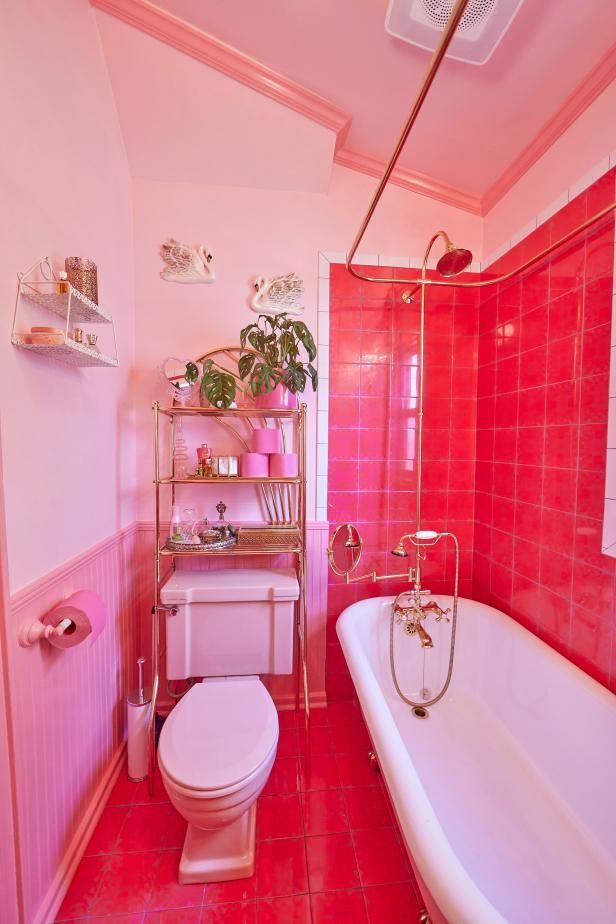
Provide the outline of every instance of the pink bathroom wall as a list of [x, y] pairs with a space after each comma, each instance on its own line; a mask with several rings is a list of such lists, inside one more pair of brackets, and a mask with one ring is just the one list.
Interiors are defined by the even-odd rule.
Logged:
[[[616, 692], [616, 561], [601, 552], [608, 418], [608, 377], [610, 356], [614, 254], [614, 216], [610, 214], [523, 276], [481, 291], [477, 417], [477, 480], [473, 596], [506, 612], [607, 687]], [[615, 200], [616, 168], [612, 169], [489, 268], [486, 275], [504, 273], [543, 249]]]
[[[139, 519], [152, 518], [150, 405], [153, 398], [165, 396], [159, 377], [160, 364], [166, 356], [194, 357], [217, 345], [237, 343], [241, 327], [256, 318], [247, 304], [253, 292], [252, 283], [256, 275], [270, 276], [295, 270], [304, 281], [304, 319], [316, 334], [317, 309], [318, 251], [344, 251], [348, 248], [374, 188], [374, 181], [341, 167], [334, 167], [327, 192], [320, 194], [272, 189], [253, 189], [135, 180], [134, 190], [137, 339], [135, 379], [138, 430], [139, 490]], [[393, 187], [387, 191], [362, 246], [362, 252], [409, 255], [421, 252], [431, 229], [444, 224], [454, 238], [477, 252], [480, 242], [480, 218]], [[216, 259], [217, 279], [213, 285], [179, 286], [160, 280], [159, 244], [171, 235], [189, 243], [205, 241]], [[316, 464], [316, 402], [308, 391], [308, 517], [314, 516]], [[269, 156], [277, 157], [275, 141]], [[211, 129], [224, 132], [224, 124]]]
[[[135, 472], [132, 378], [134, 327], [131, 192], [128, 166], [92, 10], [86, 0], [66, 0], [60, 5], [28, 0], [3, 6], [0, 12], [0, 103], [5, 131], [0, 157], [3, 220], [0, 235], [0, 289], [5, 316], [4, 335], [0, 341], [2, 444], [11, 603], [3, 616], [8, 678], [11, 694], [17, 819], [19, 826], [25, 924], [38, 924], [53, 919], [53, 905], [67, 879], [82, 837], [121, 750], [124, 700], [133, 645], [130, 625], [136, 587], [131, 559]], [[46, 254], [57, 267], [71, 254], [88, 256], [98, 263], [101, 300], [116, 319], [120, 369], [78, 369], [14, 348], [9, 339], [17, 275]], [[21, 624], [38, 618], [68, 592], [87, 586], [102, 593], [108, 609], [108, 625], [94, 646], [59, 653], [44, 645], [22, 650], [16, 640]]]
[[614, 118], [616, 107], [616, 81], [613, 81], [603, 92], [576, 120], [567, 130], [497, 203], [486, 215], [483, 222], [483, 256], [489, 255], [525, 227], [530, 220], [547, 208], [584, 175], [612, 152], [616, 152], [616, 124]]
[[[0, 343], [2, 382], [0, 402], [3, 424], [10, 590], [18, 589], [132, 521], [135, 466], [131, 383], [134, 331], [131, 189], [128, 165], [92, 11], [86, 0], [66, 0], [59, 8], [35, 0], [3, 5], [1, 13], [0, 54], [3, 71], [0, 98], [7, 138], [0, 153], [4, 219], [0, 233], [0, 291], [5, 309], [5, 334]], [[46, 255], [61, 269], [66, 255], [86, 255], [98, 264], [100, 300], [116, 318], [120, 369], [78, 369], [14, 348], [8, 340], [18, 274]]]
[[7, 924], [20, 924], [20, 897], [21, 881], [17, 871], [19, 859], [15, 813], [16, 806], [14, 782], [13, 735], [11, 703], [11, 691], [8, 676], [6, 620], [9, 599], [8, 586], [8, 566], [4, 510], [4, 492], [2, 478], [1, 440], [0, 438], [0, 832], [0, 889], [3, 917]]

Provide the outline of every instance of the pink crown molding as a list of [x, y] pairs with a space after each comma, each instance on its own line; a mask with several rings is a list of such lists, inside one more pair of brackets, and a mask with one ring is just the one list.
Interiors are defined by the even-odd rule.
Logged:
[[[386, 164], [373, 156], [344, 147], [352, 116], [321, 96], [191, 25], [146, 0], [90, 0], [91, 5], [103, 11], [209, 66], [329, 129], [336, 134], [334, 162], [338, 164], [373, 177], [382, 177]], [[616, 44], [606, 54], [591, 72], [579, 85], [534, 139], [510, 165], [483, 197], [478, 196], [403, 167], [397, 167], [390, 179], [394, 184], [411, 191], [437, 200], [477, 215], [485, 215], [496, 204], [616, 77]]]
[[[336, 133], [335, 162], [370, 176], [381, 177], [385, 168], [385, 163], [369, 156], [343, 147], [351, 121], [351, 115], [340, 109], [324, 98], [289, 79], [241, 52], [192, 26], [146, 0], [90, 0], [91, 5], [107, 13], [255, 90], [329, 129]], [[479, 199], [471, 195], [404, 168], [398, 168], [391, 179], [396, 185], [478, 214], [480, 207]]]
[[598, 63], [569, 96], [555, 114], [487, 192], [482, 199], [482, 213], [487, 214], [497, 203], [533, 165], [558, 139], [609, 85], [616, 77], [616, 45], [613, 45]]
[[[479, 197], [460, 189], [438, 181], [424, 174], [416, 172], [404, 167], [396, 167], [391, 177], [391, 182], [410, 191], [435, 199], [477, 215], [482, 215], [482, 205]], [[337, 164], [371, 176], [380, 178], [383, 174], [386, 166], [385, 162], [357, 151], [342, 147], [336, 151], [334, 159]]]
[[105, 12], [259, 92], [336, 133], [338, 145], [343, 143], [351, 120], [350, 115], [319, 95], [263, 65], [254, 59], [183, 21], [146, 0], [90, 0], [92, 6]]

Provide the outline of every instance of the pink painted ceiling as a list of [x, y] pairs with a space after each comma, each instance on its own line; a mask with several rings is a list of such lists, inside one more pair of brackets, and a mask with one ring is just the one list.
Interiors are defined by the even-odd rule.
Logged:
[[[488, 64], [478, 67], [446, 59], [399, 164], [480, 198], [488, 193], [612, 48], [616, 56], [616, 0], [553, 0], [549, 3], [527, 0]], [[223, 42], [321, 96], [352, 116], [345, 147], [380, 160], [387, 159], [429, 61], [429, 53], [389, 36], [383, 29], [387, 0], [267, 0], [157, 0], [160, 8]]]

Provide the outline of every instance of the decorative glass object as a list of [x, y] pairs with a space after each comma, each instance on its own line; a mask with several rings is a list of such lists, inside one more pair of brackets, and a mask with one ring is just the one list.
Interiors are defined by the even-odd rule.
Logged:
[[67, 257], [65, 260], [65, 269], [67, 278], [71, 285], [87, 298], [91, 300], [94, 304], [98, 304], [97, 266], [93, 261], [80, 257]]
[[183, 479], [187, 477], [187, 473], [186, 466], [188, 458], [187, 444], [183, 432], [182, 417], [177, 418], [174, 434], [173, 457], [173, 477]]

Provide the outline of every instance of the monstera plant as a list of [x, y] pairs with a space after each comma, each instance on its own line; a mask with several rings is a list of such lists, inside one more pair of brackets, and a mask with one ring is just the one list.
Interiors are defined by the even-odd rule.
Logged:
[[[279, 385], [286, 387], [292, 394], [302, 393], [310, 380], [313, 391], [317, 390], [318, 380], [317, 370], [313, 364], [317, 353], [314, 338], [305, 324], [284, 314], [271, 315], [260, 315], [257, 321], [243, 328], [240, 334], [241, 354], [238, 363], [239, 378], [245, 382], [254, 396], [269, 394]], [[203, 362], [200, 390], [203, 396], [214, 407], [225, 409], [230, 407], [236, 399], [237, 381], [232, 373], [209, 358]], [[192, 384], [198, 381], [200, 373], [198, 365], [192, 362], [186, 365], [186, 380]]]
[[248, 380], [253, 395], [269, 394], [280, 384], [284, 386], [293, 394], [303, 393], [309, 379], [315, 392], [318, 387], [318, 372], [313, 364], [317, 353], [314, 338], [304, 322], [289, 317], [285, 312], [277, 315], [259, 315], [257, 321], [243, 328], [240, 334], [240, 345], [243, 351], [238, 364], [240, 378], [244, 381]]

